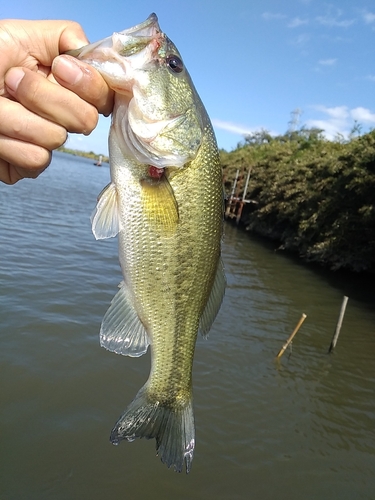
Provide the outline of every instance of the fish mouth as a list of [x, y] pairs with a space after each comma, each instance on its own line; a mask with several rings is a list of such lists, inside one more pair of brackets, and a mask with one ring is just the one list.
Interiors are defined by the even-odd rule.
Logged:
[[147, 19], [141, 23], [132, 27], [122, 31], [121, 33], [126, 34], [135, 34], [138, 36], [151, 36], [155, 30], [159, 33], [161, 31], [158, 23], [158, 19], [156, 13], [151, 13]]
[[155, 35], [156, 34], [161, 32], [156, 13], [152, 13], [146, 20], [133, 27], [124, 30], [120, 32], [116, 32], [112, 35], [96, 42], [89, 44], [77, 49], [67, 51], [64, 53], [81, 59], [86, 59], [87, 54], [100, 47], [103, 48], [113, 48], [112, 41], [114, 35], [132, 35], [138, 38], [149, 38], [150, 42]]
[[113, 79], [113, 75], [117, 75], [116, 67], [123, 67], [125, 58], [131, 57], [137, 67], [136, 57], [139, 53], [139, 66], [145, 63], [141, 53], [146, 49], [150, 60], [160, 47], [161, 39], [163, 35], [160, 28], [156, 14], [152, 13], [145, 21], [133, 27], [124, 30], [120, 32], [115, 32], [110, 36], [96, 42], [64, 53], [82, 60], [96, 68], [106, 80], [110, 87], [117, 91], [122, 87], [116, 88]]
[[172, 44], [159, 27], [157, 16], [153, 13], [143, 22], [135, 26], [113, 34], [107, 38], [68, 53], [89, 64], [98, 70], [111, 89], [115, 91], [115, 105], [112, 120], [119, 143], [123, 143], [123, 149], [134, 156], [139, 162], [153, 165], [163, 169], [168, 166], [181, 167], [195, 156], [202, 140], [202, 125], [192, 112], [180, 103], [171, 114], [165, 112], [164, 103], [157, 99], [149, 99], [150, 73], [166, 64], [166, 54]]

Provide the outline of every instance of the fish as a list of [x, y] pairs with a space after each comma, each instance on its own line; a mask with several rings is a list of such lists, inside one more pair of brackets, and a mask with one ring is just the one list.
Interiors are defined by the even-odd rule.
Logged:
[[123, 440], [132, 441], [136, 438], [155, 438], [157, 454], [166, 465], [178, 472], [190, 472], [195, 446], [195, 428], [192, 398], [192, 373], [194, 353], [198, 331], [206, 338], [221, 305], [226, 283], [221, 254], [221, 244], [223, 233], [223, 198], [222, 175], [217, 144], [211, 122], [176, 46], [160, 29], [156, 14], [152, 14], [142, 23], [69, 53], [95, 67], [114, 91], [115, 98], [109, 135], [109, 155], [111, 181], [100, 194], [92, 218], [92, 230], [96, 240], [119, 236], [119, 258], [123, 280], [102, 321], [100, 332], [100, 345], [115, 353], [133, 357], [142, 356], [151, 345], [151, 366], [149, 378], [117, 421], [110, 435], [111, 442], [116, 445]]

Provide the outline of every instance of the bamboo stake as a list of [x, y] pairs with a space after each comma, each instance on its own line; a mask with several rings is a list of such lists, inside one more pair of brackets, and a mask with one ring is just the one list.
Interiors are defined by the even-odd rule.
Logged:
[[225, 217], [228, 217], [230, 213], [236, 187], [238, 179], [239, 173], [239, 169], [237, 169], [235, 179], [232, 187], [232, 191], [227, 205], [227, 208], [225, 213]]
[[251, 172], [251, 168], [250, 166], [247, 176], [245, 186], [243, 194], [242, 199], [240, 202], [240, 205], [237, 214], [236, 220], [236, 224], [239, 224], [241, 217], [247, 193], [248, 186], [250, 178]]
[[283, 346], [279, 352], [276, 357], [277, 359], [281, 357], [285, 351], [292, 341], [294, 337], [298, 331], [305, 319], [306, 319], [307, 315], [303, 313], [299, 321], [294, 330], [290, 336], [287, 341]]
[[345, 312], [348, 300], [348, 296], [344, 296], [343, 299], [337, 324], [335, 332], [330, 345], [329, 350], [328, 352], [331, 353], [334, 349], [336, 345], [340, 332]]

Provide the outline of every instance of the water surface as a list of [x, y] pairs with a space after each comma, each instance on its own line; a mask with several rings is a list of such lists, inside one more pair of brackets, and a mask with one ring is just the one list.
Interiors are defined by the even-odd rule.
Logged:
[[[118, 356], [99, 347], [98, 334], [101, 320], [121, 280], [115, 239], [96, 242], [92, 236], [89, 219], [97, 195], [109, 180], [108, 167], [96, 168], [90, 160], [56, 153], [50, 168], [35, 181], [25, 180], [14, 186], [0, 186], [0, 498], [8, 500], [155, 499], [201, 500], [248, 499], [261, 500], [278, 498], [292, 500], [371, 499], [375, 498], [375, 330], [374, 290], [348, 278], [340, 278], [302, 265], [273, 250], [272, 246], [226, 224], [223, 250], [228, 282], [225, 300], [208, 340], [198, 339], [194, 368], [194, 395], [197, 446], [191, 474], [185, 475], [168, 470], [155, 455], [155, 442], [143, 440], [111, 446], [108, 435], [114, 423], [147, 378], [150, 364], [149, 354], [137, 359]], [[335, 354], [327, 355], [344, 293], [350, 297]], [[273, 359], [304, 312], [308, 317], [279, 364]]]

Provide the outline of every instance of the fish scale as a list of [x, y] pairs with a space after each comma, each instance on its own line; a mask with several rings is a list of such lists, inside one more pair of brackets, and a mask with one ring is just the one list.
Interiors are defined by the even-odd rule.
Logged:
[[140, 357], [151, 344], [151, 369], [149, 378], [114, 426], [110, 439], [116, 445], [122, 440], [133, 441], [136, 437], [155, 438], [157, 451], [162, 461], [179, 472], [184, 468], [189, 472], [195, 447], [195, 434], [192, 401], [192, 371], [195, 346], [199, 328], [206, 337], [220, 307], [224, 293], [225, 279], [220, 256], [223, 220], [223, 199], [222, 176], [217, 145], [210, 121], [176, 47], [160, 29], [156, 15], [152, 14], [144, 23], [74, 52], [76, 56], [97, 68], [116, 93], [109, 139], [111, 182], [102, 192], [92, 219], [93, 231], [96, 239], [119, 236], [119, 258], [124, 279], [101, 323], [100, 345], [118, 354]]

